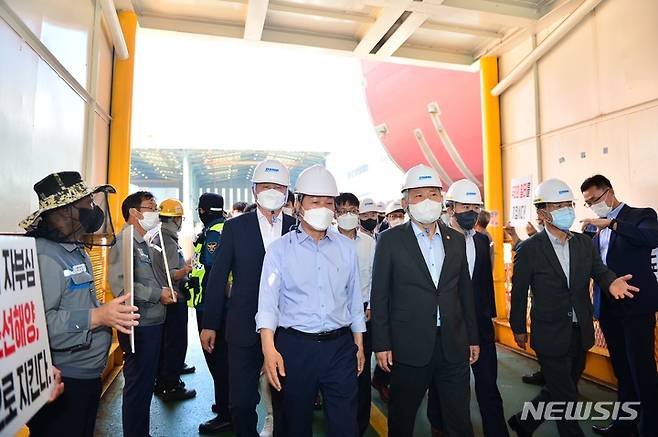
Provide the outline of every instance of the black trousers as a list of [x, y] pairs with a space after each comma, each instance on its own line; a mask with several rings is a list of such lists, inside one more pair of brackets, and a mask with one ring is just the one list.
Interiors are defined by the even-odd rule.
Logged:
[[[568, 351], [562, 356], [548, 356], [541, 354], [537, 355], [546, 383], [539, 393], [531, 402], [536, 405], [540, 402], [558, 401], [563, 402], [576, 402], [578, 398], [577, 384], [585, 367], [586, 352], [582, 346], [580, 328], [574, 327], [571, 334], [571, 341]], [[583, 432], [576, 420], [558, 420], [556, 423], [560, 437], [575, 436], [584, 436]], [[534, 432], [544, 420], [537, 420], [529, 415], [526, 419], [521, 421], [523, 428], [530, 433]], [[520, 411], [516, 416], [521, 419]]]
[[[484, 435], [488, 437], [502, 437], [509, 436], [504, 414], [503, 403], [497, 384], [497, 356], [495, 342], [480, 342], [480, 353], [478, 361], [471, 366], [475, 383], [475, 392], [482, 420]], [[433, 385], [428, 391], [427, 416], [433, 428], [443, 429], [440, 400], [436, 389]]]
[[123, 437], [149, 437], [150, 421], [150, 408], [157, 369], [162, 338], [163, 324], [155, 326], [141, 326], [135, 327], [135, 354], [131, 352], [129, 336], [122, 333], [118, 333], [118, 338], [124, 353], [124, 367], [123, 371], [125, 383], [123, 391], [122, 408]]
[[[225, 324], [223, 323], [221, 328], [216, 333], [215, 348], [211, 354], [203, 350], [204, 357], [210, 373], [213, 380], [215, 403], [219, 416], [226, 420], [230, 420], [229, 404], [228, 347], [225, 337]], [[198, 332], [202, 331], [202, 324], [203, 311], [197, 308], [196, 312]]]
[[656, 317], [654, 313], [629, 317], [604, 317], [600, 319], [600, 325], [607, 343], [613, 369], [618, 380], [618, 401], [623, 402], [641, 402], [639, 421], [618, 420], [614, 422], [615, 427], [624, 428], [633, 428], [637, 425], [642, 436], [653, 436], [658, 435], [658, 377], [656, 371], [656, 363], [654, 354]]
[[470, 415], [470, 367], [467, 359], [462, 363], [453, 363], [446, 360], [441, 343], [441, 330], [437, 328], [437, 334], [433, 354], [429, 364], [422, 367], [410, 366], [394, 361], [391, 374], [391, 395], [388, 418], [389, 436], [394, 437], [412, 437], [417, 411], [427, 390], [432, 386], [436, 389], [440, 401], [444, 432], [451, 437], [473, 437], [473, 432]]
[[371, 333], [370, 335], [371, 326], [369, 321], [366, 325], [367, 331], [363, 335], [363, 339], [365, 362], [364, 370], [358, 378], [358, 409], [357, 413], [359, 433], [363, 435], [369, 427], [371, 407], [371, 368], [372, 346]]
[[[347, 334], [328, 341], [316, 341], [312, 339], [298, 336], [279, 330], [275, 337], [275, 344], [278, 351], [283, 357], [286, 375], [282, 380], [281, 399], [285, 430], [281, 433], [274, 432], [277, 436], [294, 437], [312, 437], [313, 403], [318, 390], [322, 393], [326, 425], [326, 436], [331, 437], [358, 437], [357, 411], [358, 397], [357, 364], [356, 358], [357, 348], [351, 335]], [[275, 427], [278, 420], [275, 416]]]
[[57, 400], [42, 407], [28, 423], [31, 437], [69, 436], [74, 437], [93, 437], [97, 413], [102, 387], [101, 379], [78, 379], [62, 377], [66, 389]]
[[178, 302], [166, 306], [166, 318], [164, 323], [157, 378], [157, 383], [165, 388], [171, 388], [178, 385], [181, 373], [185, 360], [188, 342], [187, 330], [188, 318], [187, 302]]

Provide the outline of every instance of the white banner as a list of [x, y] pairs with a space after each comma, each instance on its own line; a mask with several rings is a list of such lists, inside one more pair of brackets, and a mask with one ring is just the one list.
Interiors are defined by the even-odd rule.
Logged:
[[0, 436], [13, 436], [49, 399], [53, 382], [52, 367], [35, 242], [34, 238], [0, 235], [0, 405]]
[[531, 220], [532, 202], [532, 176], [525, 176], [527, 177], [516, 178], [512, 180], [511, 187], [511, 207], [510, 222], [513, 227], [521, 227], [525, 228], [526, 224]]

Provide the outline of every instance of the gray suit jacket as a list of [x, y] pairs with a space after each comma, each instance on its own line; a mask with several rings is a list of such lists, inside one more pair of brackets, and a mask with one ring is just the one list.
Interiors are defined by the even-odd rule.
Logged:
[[479, 344], [472, 286], [467, 263], [464, 236], [440, 223], [440, 230], [445, 251], [445, 255], [438, 286], [435, 287], [410, 222], [384, 231], [379, 237], [375, 254], [371, 298], [373, 350], [377, 352], [392, 350], [394, 361], [413, 366], [425, 366], [430, 362], [437, 337], [436, 317], [438, 305], [441, 316], [441, 339], [445, 358], [451, 362], [467, 361], [469, 357], [469, 345]]
[[528, 288], [532, 288], [531, 331], [531, 347], [539, 354], [554, 356], [565, 354], [568, 350], [571, 337], [572, 323], [572, 312], [574, 308], [580, 326], [583, 349], [587, 350], [594, 345], [593, 313], [590, 295], [590, 278], [594, 279], [604, 292], [608, 292], [610, 283], [616, 279], [616, 275], [603, 264], [598, 253], [589, 237], [575, 232], [569, 242], [570, 273], [569, 285], [545, 229], [523, 242], [519, 247], [514, 260], [514, 272], [512, 282], [510, 322], [513, 333], [526, 333], [527, 300]]

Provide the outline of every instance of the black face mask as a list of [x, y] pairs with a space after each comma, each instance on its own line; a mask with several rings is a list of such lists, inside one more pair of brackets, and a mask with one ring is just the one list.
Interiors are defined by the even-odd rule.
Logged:
[[376, 227], [378, 223], [378, 219], [368, 219], [366, 220], [360, 220], [360, 223], [363, 228], [370, 232], [372, 232]]
[[460, 213], [456, 213], [455, 216], [457, 222], [462, 229], [467, 230], [472, 230], [476, 224], [477, 220], [479, 214], [474, 211], [467, 211]]
[[220, 217], [221, 217], [221, 213], [216, 212], [204, 211], [203, 213], [199, 213], [199, 217], [203, 224], [206, 226], [214, 220]]
[[94, 204], [94, 207], [90, 209], [88, 208], [78, 208], [79, 216], [79, 221], [86, 233], [91, 234], [99, 230], [103, 224], [104, 220], [104, 213], [102, 209]]

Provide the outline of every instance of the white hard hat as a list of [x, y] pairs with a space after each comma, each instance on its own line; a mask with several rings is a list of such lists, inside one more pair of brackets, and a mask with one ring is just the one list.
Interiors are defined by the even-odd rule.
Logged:
[[295, 193], [316, 196], [326, 196], [337, 197], [339, 194], [334, 176], [324, 167], [316, 164], [303, 170], [298, 177], [295, 189]]
[[482, 205], [483, 203], [480, 191], [477, 185], [473, 182], [467, 179], [461, 179], [461, 180], [454, 182], [449, 188], [445, 196], [445, 201], [457, 202], [463, 204], [471, 204]]
[[365, 198], [360, 202], [359, 213], [361, 214], [371, 212], [376, 212], [378, 211], [377, 206], [373, 199], [369, 198]]
[[574, 201], [574, 196], [569, 186], [564, 182], [558, 179], [548, 179], [539, 184], [536, 189], [533, 204], [550, 203], [558, 203], [568, 201]]
[[403, 191], [415, 188], [430, 187], [442, 188], [442, 184], [438, 175], [434, 169], [422, 164], [420, 164], [411, 168], [406, 172], [405, 177], [404, 184], [401, 191]]
[[258, 164], [255, 169], [252, 179], [252, 183], [274, 183], [288, 187], [290, 184], [290, 176], [289, 171], [286, 166], [276, 159], [266, 159]]
[[385, 215], [388, 215], [394, 211], [403, 210], [400, 199], [396, 200], [390, 201], [385, 210]]
[[378, 213], [384, 213], [386, 209], [386, 203], [382, 201], [378, 201], [380, 202], [376, 202], [376, 209]]

